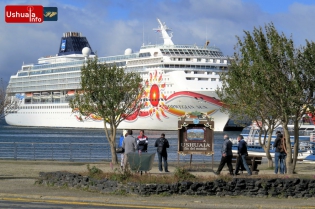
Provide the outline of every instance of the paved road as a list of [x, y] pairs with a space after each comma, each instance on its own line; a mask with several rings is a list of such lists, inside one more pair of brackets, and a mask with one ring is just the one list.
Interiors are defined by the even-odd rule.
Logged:
[[116, 205], [118, 204], [95, 203], [77, 202], [55, 201], [40, 201], [37, 199], [33, 199], [11, 198], [5, 198], [4, 200], [0, 200], [0, 208], [3, 209], [7, 208], [14, 209], [87, 209], [85, 208], [92, 209], [126, 209], [130, 208], [135, 209], [144, 209], [142, 208], [151, 209], [166, 209], [164, 208], [173, 209], [179, 209], [176, 207], [153, 206], [146, 206], [138, 205], [140, 206], [132, 205], [132, 206], [125, 204]]
[[83, 203], [75, 204], [61, 204], [57, 203], [41, 202], [37, 202], [32, 200], [26, 199], [10, 199], [8, 200], [1, 200], [0, 203], [0, 208], [21, 209], [85, 209], [87, 208], [92, 209], [109, 208], [107, 209], [113, 208], [117, 209], [121, 209], [124, 207], [118, 207], [111, 205], [103, 205], [99, 204], [98, 206], [90, 204], [81, 204]]

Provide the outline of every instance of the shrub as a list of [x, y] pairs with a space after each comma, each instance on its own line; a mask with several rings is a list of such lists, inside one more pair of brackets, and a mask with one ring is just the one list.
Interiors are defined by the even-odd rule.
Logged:
[[177, 167], [175, 170], [174, 176], [177, 180], [178, 181], [192, 180], [196, 178], [196, 176], [192, 175], [194, 174], [189, 173], [187, 169], [183, 168], [181, 168]]
[[127, 168], [123, 171], [122, 171], [118, 169], [113, 170], [116, 172], [110, 174], [109, 177], [112, 180], [122, 182], [129, 181], [130, 179], [133, 175], [130, 170], [130, 169]]
[[90, 167], [89, 163], [87, 166], [88, 173], [89, 171], [89, 176], [96, 178], [100, 177], [101, 174], [103, 174], [103, 171], [100, 169], [94, 166], [91, 168]]

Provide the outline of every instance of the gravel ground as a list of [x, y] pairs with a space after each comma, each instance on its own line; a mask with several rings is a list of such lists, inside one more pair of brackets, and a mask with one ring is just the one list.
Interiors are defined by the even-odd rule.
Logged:
[[[175, 195], [167, 197], [159, 196], [155, 196], [145, 197], [133, 195], [122, 196], [116, 195], [88, 192], [75, 189], [51, 187], [42, 186], [33, 184], [38, 176], [39, 172], [62, 171], [81, 173], [87, 171], [87, 163], [47, 161], [24, 161], [0, 160], [0, 199], [14, 198], [19, 199], [23, 198], [35, 201], [46, 201], [48, 202], [53, 200], [59, 202], [87, 202], [113, 204], [126, 204], [130, 205], [155, 206], [179, 208], [315, 208], [315, 198], [305, 199], [296, 199], [260, 198], [238, 197], [213, 197], [191, 196], [185, 196]], [[193, 162], [192, 165], [191, 173], [195, 175], [213, 175], [211, 162], [198, 164]], [[298, 177], [298, 175], [315, 175], [315, 164], [301, 164], [299, 163], [296, 170], [298, 174], [291, 177]], [[259, 175], [253, 175], [252, 178], [258, 178], [265, 175], [274, 175], [273, 170], [267, 169], [266, 163], [258, 166], [260, 170]], [[153, 164], [153, 169], [148, 173], [160, 175], [172, 175], [178, 163], [171, 163], [169, 166], [170, 174], [159, 174], [156, 163]], [[109, 162], [90, 164], [90, 167], [95, 166], [106, 172], [113, 171]], [[226, 166], [222, 173], [228, 173]], [[215, 162], [214, 169], [218, 166]]]

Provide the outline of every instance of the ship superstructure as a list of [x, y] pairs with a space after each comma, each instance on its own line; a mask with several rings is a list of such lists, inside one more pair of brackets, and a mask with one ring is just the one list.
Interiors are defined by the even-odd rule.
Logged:
[[[195, 118], [207, 115], [215, 120], [215, 131], [222, 131], [228, 120], [228, 115], [219, 111], [222, 105], [218, 99], [215, 90], [221, 86], [220, 75], [228, 67], [228, 59], [218, 48], [208, 46], [208, 41], [204, 46], [188, 45], [175, 45], [172, 41], [171, 29], [158, 19], [159, 27], [156, 31], [161, 32], [164, 43], [155, 45], [142, 45], [139, 52], [135, 53], [130, 48], [126, 49], [124, 55], [97, 58], [100, 62], [113, 63], [130, 71], [138, 72], [142, 76], [146, 89], [147, 94], [142, 99], [147, 103], [141, 111], [132, 115], [120, 124], [119, 129], [128, 129], [177, 130], [178, 117], [185, 115]], [[95, 55], [86, 38], [81, 33], [73, 32], [67, 32], [61, 39], [58, 55], [39, 58], [37, 64], [24, 64], [15, 76], [11, 76], [7, 91], [8, 95], [15, 104], [14, 108], [7, 109], [6, 122], [11, 125], [26, 126], [82, 127], [87, 128], [103, 128], [102, 118], [99, 118], [92, 114], [80, 118], [78, 113], [69, 107], [69, 101], [73, 98], [76, 91], [80, 90], [80, 71], [85, 59], [92, 59]]]

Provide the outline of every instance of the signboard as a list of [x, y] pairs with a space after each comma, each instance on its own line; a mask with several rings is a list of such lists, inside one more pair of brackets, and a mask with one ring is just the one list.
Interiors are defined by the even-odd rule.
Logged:
[[187, 118], [178, 121], [178, 154], [193, 154], [214, 155], [214, 122], [208, 119], [194, 119]]

